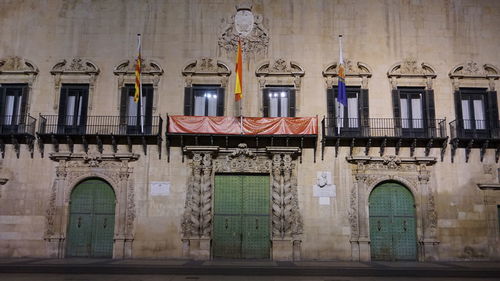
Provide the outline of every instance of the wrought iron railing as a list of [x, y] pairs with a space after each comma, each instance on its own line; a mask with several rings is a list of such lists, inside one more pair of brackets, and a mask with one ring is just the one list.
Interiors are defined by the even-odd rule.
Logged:
[[476, 139], [500, 139], [500, 120], [496, 120], [492, 122], [485, 120], [458, 119], [457, 119], [450, 122], [450, 129], [451, 139], [461, 138]]
[[415, 119], [393, 118], [370, 118], [366, 119], [354, 118], [324, 118], [322, 121], [322, 130], [323, 136], [330, 137], [386, 137], [409, 138], [446, 138], [446, 119]]
[[54, 115], [40, 115], [38, 134], [71, 135], [104, 135], [127, 136], [131, 136], [135, 135], [139, 136], [148, 135], [152, 136], [161, 135], [163, 121], [160, 116], [145, 117], [141, 123], [141, 117], [133, 116], [89, 116], [85, 117], [68, 115], [64, 116]]
[[28, 115], [4, 115], [0, 117], [0, 135], [30, 135], [35, 136], [35, 127], [36, 119]]

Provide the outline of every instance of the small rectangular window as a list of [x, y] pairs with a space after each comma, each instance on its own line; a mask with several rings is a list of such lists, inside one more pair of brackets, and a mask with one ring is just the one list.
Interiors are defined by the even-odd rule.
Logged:
[[87, 110], [89, 86], [88, 84], [64, 84], [61, 86], [58, 122], [58, 132], [64, 134], [81, 134], [85, 133], [85, 127], [87, 119]]
[[[153, 87], [151, 84], [142, 84], [142, 94], [141, 99], [137, 102], [134, 101], [135, 93], [135, 84], [126, 84], [122, 90], [121, 104], [120, 111], [120, 117], [122, 126], [124, 129], [126, 124], [126, 132], [122, 129], [121, 133], [132, 134], [139, 134], [151, 132], [152, 118], [152, 113]], [[144, 127], [144, 132], [141, 131]]]
[[185, 115], [194, 116], [222, 116], [224, 113], [224, 89], [218, 85], [193, 85], [193, 87], [185, 88], [185, 99], [184, 104], [185, 108], [184, 113]]
[[295, 117], [295, 89], [292, 87], [274, 87], [270, 86], [263, 90], [264, 116], [267, 117]]
[[3, 129], [6, 130], [8, 126], [16, 126], [25, 121], [26, 110], [27, 90], [27, 84], [2, 84], [0, 87], [0, 124], [3, 125]]

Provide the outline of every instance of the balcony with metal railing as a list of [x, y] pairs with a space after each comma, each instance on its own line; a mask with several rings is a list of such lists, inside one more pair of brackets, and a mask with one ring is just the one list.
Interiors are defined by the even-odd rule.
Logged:
[[470, 154], [472, 148], [480, 148], [480, 159], [482, 163], [487, 149], [495, 149], [495, 161], [498, 163], [500, 156], [500, 120], [489, 120], [457, 119], [450, 122], [450, 131], [452, 151], [452, 162], [457, 148], [465, 148], [466, 163], [468, 162]]
[[43, 156], [43, 145], [49, 143], [53, 144], [55, 152], [59, 152], [59, 144], [67, 144], [70, 152], [73, 152], [74, 144], [82, 144], [87, 153], [89, 144], [96, 144], [102, 154], [104, 144], [111, 144], [114, 152], [117, 153], [117, 146], [121, 144], [128, 145], [129, 152], [132, 152], [132, 145], [142, 145], [146, 155], [147, 151], [147, 145], [153, 144], [158, 146], [159, 154], [161, 158], [162, 127], [163, 121], [160, 116], [153, 116], [141, 118], [137, 116], [79, 116], [67, 115], [63, 116], [57, 115], [40, 115], [38, 132], [40, 148]]
[[317, 144], [318, 125], [318, 121], [317, 117], [248, 117], [244, 116], [240, 117], [224, 116], [168, 116], [167, 121], [166, 139], [167, 143], [167, 156], [171, 147], [201, 146], [236, 147], [241, 143], [245, 143], [249, 148], [264, 148], [270, 146], [312, 148], [316, 151]]
[[12, 144], [16, 152], [17, 159], [20, 155], [20, 144], [26, 144], [29, 150], [32, 157], [33, 157], [34, 146], [35, 136], [35, 127], [36, 119], [28, 115], [4, 115], [0, 117], [0, 152], [3, 158], [5, 154], [5, 144]]
[[441, 158], [443, 158], [444, 153], [447, 143], [446, 124], [445, 119], [416, 119], [394, 118], [370, 118], [366, 119], [358, 118], [323, 118], [322, 123], [322, 159], [324, 155], [324, 148], [327, 146], [335, 146], [335, 157], [338, 156], [339, 147], [344, 146], [350, 147], [350, 155], [352, 155], [354, 147], [365, 147], [365, 155], [368, 155], [370, 148], [375, 147], [379, 147], [379, 152], [382, 157], [386, 147], [395, 147], [396, 156], [398, 155], [401, 147], [410, 147], [410, 151], [412, 158], [416, 147], [425, 147], [425, 155], [428, 156], [432, 147], [441, 147]]

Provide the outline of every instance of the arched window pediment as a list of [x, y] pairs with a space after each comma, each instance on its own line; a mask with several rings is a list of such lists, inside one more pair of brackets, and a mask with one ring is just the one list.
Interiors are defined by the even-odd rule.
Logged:
[[[455, 91], [462, 87], [466, 87], [472, 84], [474, 80], [482, 84], [486, 87], [488, 87], [490, 91], [495, 91], [495, 80], [498, 80], [500, 77], [500, 69], [492, 64], [486, 64], [480, 65], [479, 63], [471, 61], [460, 64], [452, 68], [448, 75], [452, 79], [453, 87]], [[477, 83], [473, 84], [476, 85]]]
[[[344, 62], [345, 70], [345, 74], [346, 78], [358, 78], [362, 79], [357, 83], [361, 84], [362, 88], [367, 89], [368, 87], [368, 80], [372, 75], [372, 69], [366, 63], [359, 61], [355, 62], [350, 59], [345, 59]], [[332, 62], [325, 67], [322, 73], [326, 80], [327, 88], [332, 88], [337, 82], [339, 62]]]
[[284, 76], [303, 77], [305, 73], [304, 69], [297, 62], [291, 61], [287, 61], [281, 58], [279, 58], [273, 61], [267, 61], [259, 64], [256, 71], [256, 75], [260, 77], [273, 76]]
[[[163, 75], [164, 71], [160, 64], [155, 61], [151, 60], [143, 60], [141, 63], [141, 75], [145, 76], [150, 75]], [[135, 75], [135, 60], [123, 60], [114, 68], [113, 73], [116, 75]]]

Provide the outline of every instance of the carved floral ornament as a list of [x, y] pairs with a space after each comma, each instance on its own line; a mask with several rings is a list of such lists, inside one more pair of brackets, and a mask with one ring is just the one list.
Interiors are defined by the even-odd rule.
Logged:
[[[350, 59], [345, 59], [344, 61], [345, 73], [346, 77], [372, 77], [372, 71], [370, 67], [365, 63], [359, 61], [355, 63]], [[334, 62], [327, 65], [323, 72], [323, 77], [338, 77], [338, 69], [339, 65], [338, 62]]]
[[431, 78], [435, 78], [436, 76], [435, 68], [430, 65], [430, 64], [423, 62], [419, 64], [416, 59], [412, 58], [407, 58], [402, 61], [394, 64], [388, 70], [387, 74], [389, 78], [396, 77], [396, 78], [403, 77], [414, 77]]
[[[241, 4], [236, 7], [237, 13], [233, 14], [230, 18], [221, 20], [220, 33], [218, 41], [218, 46], [229, 52], [236, 52], [239, 38], [241, 41], [243, 53], [266, 53], [269, 43], [269, 32], [263, 25], [263, 16], [251, 12], [252, 6], [247, 4]], [[234, 21], [238, 14], [243, 11], [247, 14], [252, 13], [253, 17], [253, 23], [249, 16], [241, 15], [238, 21]], [[253, 25], [252, 29], [247, 25]], [[242, 33], [240, 37], [240, 32]]]
[[[158, 76], [163, 75], [164, 71], [160, 64], [152, 60], [143, 59], [141, 62], [141, 75], [146, 76], [150, 75], [153, 76]], [[123, 60], [114, 68], [113, 73], [116, 75], [135, 75], [135, 60]]]
[[214, 58], [204, 57], [199, 59], [191, 61], [185, 66], [182, 72], [183, 76], [194, 76], [198, 75], [217, 76], [230, 76], [231, 72], [228, 66], [224, 63]]
[[450, 78], [476, 78], [491, 79], [498, 80], [500, 77], [500, 70], [496, 66], [489, 64], [480, 65], [476, 62], [470, 61], [465, 63], [457, 65], [458, 66], [453, 67], [449, 74]]
[[87, 59], [81, 58], [74, 58], [69, 61], [64, 59], [56, 63], [50, 72], [51, 74], [55, 75], [59, 74], [68, 75], [89, 75], [93, 76], [98, 75], [100, 71], [96, 64]]
[[15, 74], [32, 75], [37, 75], [39, 71], [38, 67], [35, 64], [28, 60], [16, 56], [14, 57], [9, 57], [0, 59], [0, 74], [8, 74], [6, 75], [12, 74], [17, 75]]

